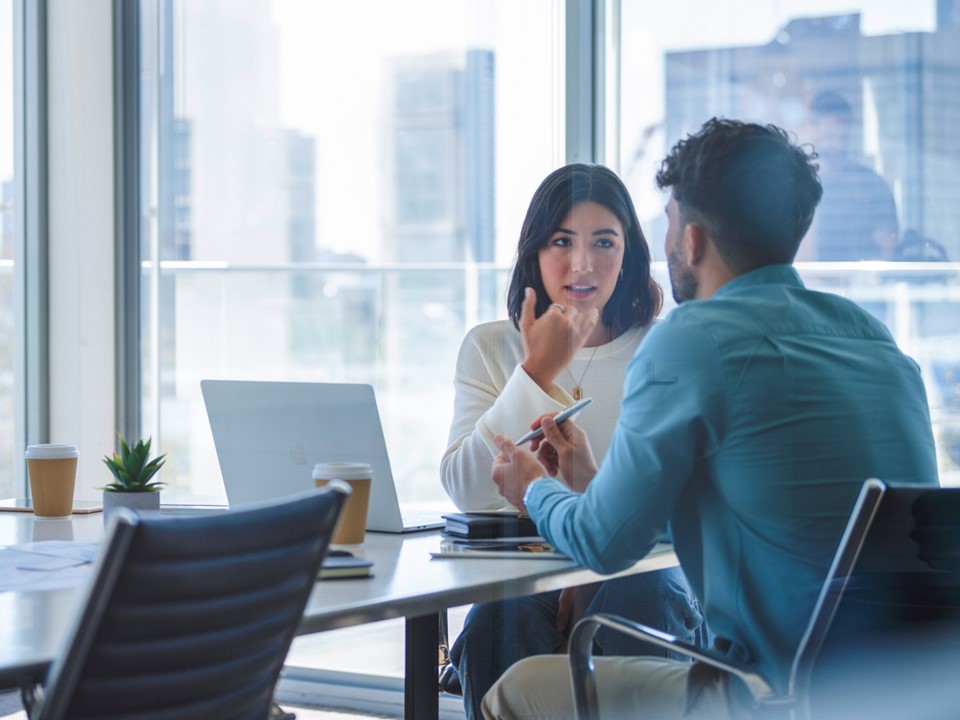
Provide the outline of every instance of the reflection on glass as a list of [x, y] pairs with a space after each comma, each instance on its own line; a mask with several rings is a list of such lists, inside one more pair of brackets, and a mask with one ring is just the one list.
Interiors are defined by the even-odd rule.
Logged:
[[[810, 286], [840, 292], [861, 304], [889, 325], [899, 344], [919, 362], [925, 378], [944, 483], [960, 484], [960, 284], [955, 261], [960, 260], [960, 145], [952, 130], [960, 121], [960, 42], [960, 17], [954, 3], [929, 1], [907, 5], [887, 0], [863, 0], [840, 13], [829, 0], [751, 0], [731, 6], [688, 0], [656, 5], [637, 0], [621, 0], [620, 165], [654, 249], [661, 245], [665, 224], [662, 210], [665, 200], [652, 183], [659, 159], [673, 144], [714, 115], [778, 124], [813, 146], [820, 158], [824, 198], [798, 256], [803, 277]], [[889, 260], [897, 264], [881, 267], [858, 263], [830, 268], [818, 261], [854, 261]]]
[[504, 278], [529, 194], [560, 159], [561, 83], [557, 48], [563, 5], [559, 0], [380, 0], [370, 3], [307, 3], [290, 0], [142, 0], [143, 136], [156, 145], [143, 147], [145, 326], [143, 334], [144, 428], [169, 456], [164, 478], [180, 496], [224, 497], [198, 383], [207, 377], [369, 382], [375, 386], [401, 500], [444, 501], [437, 470], [447, 438], [456, 350], [467, 328], [501, 314]]
[[872, 168], [858, 159], [852, 141], [856, 120], [851, 104], [841, 93], [831, 90], [817, 92], [810, 105], [811, 138], [817, 153], [823, 195], [816, 213], [816, 221], [804, 242], [808, 245], [807, 252], [820, 260], [833, 261], [860, 260], [896, 260], [899, 237], [897, 214], [894, 198], [887, 181]]

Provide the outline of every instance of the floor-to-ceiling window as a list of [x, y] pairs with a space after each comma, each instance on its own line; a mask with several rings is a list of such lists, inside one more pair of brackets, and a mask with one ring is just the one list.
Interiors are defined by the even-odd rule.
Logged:
[[[360, 3], [295, 0], [140, 0], [142, 422], [167, 457], [168, 498], [223, 499], [223, 487], [198, 385], [206, 377], [373, 383], [376, 391], [402, 499], [443, 503], [437, 472], [451, 413], [453, 360], [467, 328], [504, 314], [503, 291], [523, 212], [537, 183], [565, 158], [565, 3], [560, 0], [388, 0]], [[954, 30], [954, 2], [910, 4], [864, 0], [839, 15], [829, 1], [753, 0], [739, 4], [684, 0], [660, 5], [636, 0], [582, 1], [612, 14], [598, 43], [610, 51], [600, 83], [606, 90], [605, 158], [630, 186], [656, 258], [662, 262], [663, 203], [652, 182], [658, 160], [673, 143], [715, 114], [774, 122], [818, 147], [829, 194], [799, 259], [807, 282], [848, 295], [880, 315], [922, 367], [930, 396], [943, 480], [956, 483], [960, 456], [960, 271], [954, 179], [960, 153], [950, 120], [960, 94], [960, 30]], [[356, 643], [328, 633], [297, 644], [292, 660], [307, 663], [322, 655], [340, 670], [400, 673], [400, 655], [373, 654], [368, 643], [383, 638], [380, 627], [355, 629]]]
[[220, 474], [200, 392], [201, 378], [229, 378], [370, 383], [374, 385], [401, 500], [444, 503], [437, 473], [452, 410], [452, 376], [458, 345], [469, 326], [505, 315], [504, 287], [526, 204], [542, 177], [563, 161], [563, 3], [556, 0], [412, 0], [408, 2], [321, 3], [286, 0], [142, 0], [141, 12], [142, 314], [142, 425], [168, 455], [165, 479], [180, 497], [224, 498]]
[[[288, 0], [140, 0], [139, 21], [141, 392], [141, 425], [169, 457], [164, 472], [167, 498], [223, 501], [224, 490], [199, 386], [203, 377], [367, 383], [374, 385], [400, 500], [452, 507], [440, 486], [438, 470], [452, 414], [454, 365], [460, 342], [470, 326], [505, 315], [505, 289], [525, 209], [537, 185], [565, 159], [564, 1], [558, 0], [379, 0], [361, 3]], [[402, 627], [390, 624], [298, 640], [289, 662], [359, 673], [398, 675], [402, 672]]]
[[14, 13], [13, 0], [0, 0], [0, 497], [22, 495], [22, 488], [15, 487], [14, 470], [17, 454], [14, 447], [16, 410], [14, 378], [15, 316], [14, 281], [14, 216], [15, 212], [14, 149], [15, 120], [14, 109], [14, 47]]
[[960, 484], [960, 264], [960, 138], [954, 130], [960, 118], [960, 1], [944, 0], [904, 3], [891, 0], [859, 0], [840, 7], [830, 0], [747, 0], [735, 4], [688, 0], [656, 5], [641, 0], [619, 0], [619, 54], [611, 64], [619, 70], [619, 91], [608, 98], [612, 114], [619, 118], [615, 155], [658, 259], [663, 261], [664, 199], [652, 182], [658, 163], [670, 146], [714, 115], [776, 123], [816, 149], [825, 193], [813, 225], [799, 252], [799, 268], [808, 285], [840, 292], [865, 306], [888, 324], [901, 347], [918, 361], [924, 374], [934, 426], [943, 483]]
[[[474, 323], [502, 315], [504, 283], [525, 203], [541, 177], [564, 160], [564, 4], [558, 0], [371, 3], [363, 6], [271, 0], [141, 0], [142, 231], [142, 425], [170, 456], [166, 477], [176, 495], [223, 499], [222, 486], [198, 386], [203, 377], [370, 382], [376, 389], [402, 499], [443, 502], [435, 471], [451, 408], [453, 363], [460, 337]], [[909, 7], [887, 0], [865, 0], [840, 12], [827, 0], [758, 0], [728, 8], [692, 0], [652, 8], [639, 0], [594, 3], [613, 14], [600, 42], [613, 53], [606, 64], [606, 161], [619, 171], [631, 189], [655, 253], [662, 242], [664, 200], [652, 183], [657, 163], [671, 144], [715, 114], [777, 123], [817, 148], [826, 194], [798, 259], [808, 283], [844, 293], [874, 311], [922, 366], [927, 383], [944, 481], [958, 482], [960, 455], [960, 284], [954, 262], [960, 260], [960, 219], [954, 201], [960, 146], [949, 130], [960, 87], [960, 13], [954, 0], [931, 0]]]

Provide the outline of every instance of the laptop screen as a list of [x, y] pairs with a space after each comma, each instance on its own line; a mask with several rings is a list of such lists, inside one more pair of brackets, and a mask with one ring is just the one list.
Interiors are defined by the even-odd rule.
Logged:
[[304, 491], [314, 486], [312, 471], [315, 464], [321, 462], [362, 462], [372, 464], [374, 471], [367, 525], [369, 531], [402, 532], [404, 528], [373, 389], [367, 384], [202, 380], [201, 385], [229, 504], [234, 507]]

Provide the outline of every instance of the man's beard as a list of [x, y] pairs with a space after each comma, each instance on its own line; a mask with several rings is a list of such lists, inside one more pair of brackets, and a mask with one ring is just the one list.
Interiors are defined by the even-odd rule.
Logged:
[[677, 304], [681, 304], [696, 297], [698, 289], [698, 284], [693, 274], [685, 267], [681, 258], [678, 246], [675, 246], [668, 256], [668, 267], [673, 297]]

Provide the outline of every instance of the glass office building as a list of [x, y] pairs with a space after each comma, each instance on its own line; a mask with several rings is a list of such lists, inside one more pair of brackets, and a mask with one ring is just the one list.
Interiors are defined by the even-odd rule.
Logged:
[[630, 188], [665, 285], [663, 196], [652, 182], [659, 160], [671, 145], [715, 114], [777, 124], [819, 149], [824, 177], [825, 202], [797, 260], [806, 283], [851, 297], [882, 319], [924, 372], [944, 484], [960, 484], [960, 135], [960, 1], [855, 0], [840, 12], [831, 0], [674, 0], [380, 0], [362, 3], [295, 0], [0, 1], [0, 495], [24, 494], [23, 446], [36, 441], [76, 442], [81, 446], [80, 492], [90, 494], [105, 481], [99, 458], [112, 449], [116, 431], [149, 435], [169, 459], [163, 473], [168, 501], [222, 502], [225, 494], [198, 384], [203, 377], [371, 383], [376, 391], [400, 496], [405, 502], [449, 508], [437, 475], [452, 412], [454, 363], [462, 336], [476, 323], [505, 317], [505, 290], [523, 214], [534, 189], [551, 170], [569, 161], [603, 162], [618, 171]]

